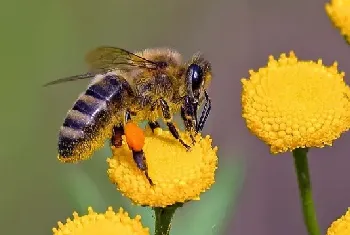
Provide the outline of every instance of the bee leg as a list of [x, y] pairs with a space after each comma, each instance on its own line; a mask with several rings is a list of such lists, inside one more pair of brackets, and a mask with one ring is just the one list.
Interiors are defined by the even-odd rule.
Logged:
[[160, 128], [160, 126], [158, 122], [156, 121], [149, 121], [148, 124], [152, 131], [154, 134], [154, 132], [156, 128]]
[[[160, 128], [160, 126], [158, 122], [154, 120], [154, 122], [151, 118], [148, 122], [148, 124], [152, 131], [154, 134], [154, 132], [156, 128]], [[155, 112], [157, 105], [157, 103], [153, 103], [155, 104], [152, 104], [151, 108], [151, 112]]]
[[201, 115], [199, 122], [196, 128], [196, 132], [198, 132], [202, 131], [202, 130], [211, 110], [211, 99], [210, 99], [208, 94], [207, 91], [204, 91], [205, 99], [206, 99], [204, 107], [202, 112]]
[[162, 111], [163, 116], [169, 129], [169, 130], [175, 139], [176, 138], [188, 151], [190, 148], [190, 146], [185, 143], [180, 137], [179, 133], [173, 122], [170, 120], [172, 120], [172, 116], [170, 112], [170, 109], [168, 105], [164, 99], [161, 99], [159, 100]]
[[151, 185], [154, 185], [148, 174], [148, 168], [146, 162], [145, 155], [143, 151], [144, 150], [138, 151], [132, 150], [133, 156], [133, 158], [137, 166], [145, 175], [147, 179]]
[[113, 145], [115, 147], [121, 147], [122, 145], [122, 137], [124, 134], [124, 129], [123, 125], [117, 125], [119, 126], [114, 126], [113, 128], [113, 132], [111, 140], [111, 145]]
[[193, 144], [195, 144], [195, 140], [192, 134], [196, 132], [196, 127], [198, 122], [197, 120], [197, 116], [198, 102], [195, 101], [193, 97], [187, 96], [184, 101], [185, 101], [182, 107], [181, 108], [181, 116], [183, 120], [185, 125], [186, 131], [190, 133], [190, 136], [192, 140]]
[[190, 133], [190, 137], [192, 141], [193, 146], [196, 142], [195, 137], [194, 139], [193, 132], [194, 126], [192, 120], [187, 118], [185, 114], [185, 111], [183, 107], [181, 109], [181, 116], [184, 122], [185, 128], [186, 131]]
[[128, 123], [126, 122], [131, 121], [131, 113], [128, 109], [126, 112], [125, 110], [125, 123]]
[[[121, 147], [122, 145], [122, 137], [125, 133], [123, 124], [119, 124], [119, 125], [114, 126], [112, 131], [113, 131], [111, 140], [111, 144], [116, 147]], [[125, 123], [126, 123], [131, 120], [131, 113], [127, 110], [125, 113]]]

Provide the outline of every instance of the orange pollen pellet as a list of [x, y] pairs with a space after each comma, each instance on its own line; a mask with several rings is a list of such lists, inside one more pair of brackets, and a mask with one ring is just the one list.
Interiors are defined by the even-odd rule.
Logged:
[[126, 137], [126, 141], [130, 149], [134, 150], [135, 151], [141, 151], [145, 143], [145, 138], [144, 131], [134, 123], [130, 122], [129, 122], [125, 125], [124, 130], [124, 132]]

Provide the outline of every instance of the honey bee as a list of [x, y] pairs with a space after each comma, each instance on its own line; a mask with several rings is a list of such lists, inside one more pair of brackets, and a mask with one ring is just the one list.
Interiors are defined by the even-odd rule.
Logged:
[[[101, 46], [87, 53], [85, 60], [89, 68], [88, 73], [77, 75], [56, 80], [43, 85], [45, 86], [82, 79], [93, 78], [84, 93], [82, 93], [68, 112], [60, 129], [58, 141], [58, 159], [63, 162], [75, 162], [89, 158], [95, 151], [104, 145], [105, 140], [109, 139], [113, 146], [118, 147], [122, 146], [122, 137], [126, 123], [132, 121], [136, 123], [143, 121], [148, 121], [148, 125], [153, 131], [160, 126], [158, 122], [159, 118], [163, 119], [172, 135], [186, 148], [190, 150], [190, 145], [181, 139], [177, 128], [173, 122], [173, 114], [180, 113], [187, 133], [191, 136], [193, 145], [195, 141], [194, 135], [202, 130], [211, 110], [211, 101], [207, 92], [212, 76], [211, 65], [200, 53], [194, 54], [189, 62], [183, 62], [181, 56], [177, 51], [166, 48], [155, 48], [133, 53], [123, 49], [109, 46]], [[134, 160], [140, 170], [144, 172], [148, 180], [152, 184], [147, 172], [147, 166], [143, 150], [133, 150]], [[204, 102], [204, 106], [198, 121], [197, 112]]]

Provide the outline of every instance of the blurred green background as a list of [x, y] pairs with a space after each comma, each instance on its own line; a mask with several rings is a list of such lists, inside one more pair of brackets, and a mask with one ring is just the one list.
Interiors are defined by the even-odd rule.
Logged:
[[[0, 220], [1, 234], [15, 235], [22, 234], [33, 234], [40, 235], [49, 234], [58, 221], [64, 221], [74, 210], [84, 214], [90, 205], [97, 211], [102, 212], [110, 205], [116, 208], [123, 207], [133, 216], [140, 213], [143, 217], [143, 223], [153, 230], [152, 212], [148, 209], [131, 205], [129, 200], [122, 197], [109, 182], [106, 173], [107, 166], [106, 159], [110, 154], [108, 148], [102, 149], [90, 160], [80, 164], [68, 165], [59, 163], [56, 159], [57, 134], [65, 114], [77, 97], [85, 88], [88, 81], [82, 81], [43, 88], [42, 84], [61, 77], [85, 72], [86, 67], [83, 58], [87, 51], [99, 45], [109, 45], [121, 47], [131, 50], [137, 50], [149, 47], [162, 46], [174, 47], [184, 54], [186, 60], [193, 53], [200, 49], [195, 39], [187, 36], [195, 27], [198, 22], [207, 20], [206, 13], [212, 6], [210, 1], [199, 5], [200, 2], [172, 1], [116, 1], [109, 0], [99, 1], [21, 1], [3, 1], [0, 8], [1, 39], [0, 37], [2, 79], [1, 98], [3, 105], [1, 120], [1, 163], [0, 180], [1, 184], [0, 205], [1, 209]], [[175, 216], [172, 234], [193, 235], [227, 234], [226, 227], [232, 215], [235, 200], [243, 179], [243, 163], [230, 154], [220, 152], [220, 165], [217, 175], [217, 182], [210, 191], [202, 195], [202, 201], [193, 202], [178, 210]]]

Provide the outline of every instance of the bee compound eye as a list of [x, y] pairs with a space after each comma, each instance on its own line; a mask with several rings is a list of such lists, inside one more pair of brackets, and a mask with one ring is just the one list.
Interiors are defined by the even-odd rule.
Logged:
[[203, 73], [202, 69], [199, 65], [195, 64], [191, 64], [189, 67], [188, 72], [189, 79], [191, 79], [192, 83], [192, 89], [195, 90], [199, 89], [203, 80]]

